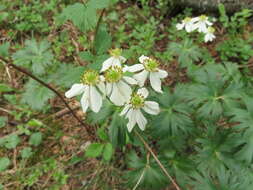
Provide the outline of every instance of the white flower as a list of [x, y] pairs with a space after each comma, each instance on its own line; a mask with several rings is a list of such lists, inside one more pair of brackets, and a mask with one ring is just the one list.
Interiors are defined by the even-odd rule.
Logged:
[[147, 123], [147, 120], [142, 113], [142, 110], [150, 114], [155, 115], [159, 114], [160, 111], [158, 103], [153, 101], [145, 101], [148, 95], [148, 92], [146, 88], [142, 88], [138, 90], [137, 93], [132, 94], [131, 98], [128, 104], [127, 103], [120, 114], [121, 116], [125, 115], [125, 116], [128, 120], [128, 122], [127, 127], [129, 132], [131, 132], [134, 126], [137, 124], [141, 130], [144, 130]]
[[194, 23], [193, 28], [195, 29], [193, 30], [198, 29], [198, 32], [201, 32], [206, 33], [207, 31], [208, 26], [210, 26], [214, 24], [209, 21], [207, 16], [203, 15], [201, 15], [201, 16], [193, 18], [192, 20]]
[[121, 49], [115, 48], [117, 49], [113, 49], [109, 51], [109, 52], [111, 56], [111, 57], [104, 61], [102, 65], [102, 68], [100, 72], [104, 72], [105, 71], [111, 67], [116, 66], [121, 66], [121, 63], [124, 63], [126, 60], [127, 59], [122, 56], [121, 55]]
[[105, 86], [103, 82], [103, 78], [99, 76], [98, 72], [90, 70], [84, 73], [80, 83], [74, 84], [72, 85], [71, 89], [66, 92], [65, 95], [67, 98], [71, 98], [78, 95], [83, 94], [81, 98], [81, 104], [83, 112], [86, 112], [89, 107], [93, 111], [97, 113], [100, 109], [102, 105], [102, 97], [100, 93], [97, 89], [98, 88], [103, 94], [105, 91]]
[[182, 22], [177, 24], [176, 26], [177, 30], [182, 30], [184, 27], [187, 32], [192, 32], [194, 30], [194, 26], [193, 23], [194, 25], [192, 18], [188, 17], [187, 17], [183, 20], [182, 21]]
[[216, 38], [214, 34], [215, 30], [213, 27], [208, 27], [208, 29], [205, 35], [204, 40], [206, 42], [212, 41]]
[[162, 93], [161, 86], [161, 79], [167, 77], [168, 73], [164, 70], [162, 70], [158, 68], [159, 64], [159, 62], [153, 59], [143, 55], [139, 58], [139, 60], [141, 64], [137, 64], [124, 68], [128, 71], [133, 72], [139, 72], [132, 77], [137, 80], [140, 86], [142, 87], [149, 76], [150, 83], [152, 88], [156, 91], [160, 93]]
[[106, 89], [106, 93], [111, 101], [116, 105], [118, 106], [122, 106], [123, 105], [129, 100], [132, 93], [132, 90], [129, 84], [133, 85], [137, 84], [137, 81], [134, 79], [130, 77], [126, 76], [124, 76], [124, 72], [121, 67], [117, 66], [112, 66], [114, 67], [111, 67], [107, 70], [105, 72]]

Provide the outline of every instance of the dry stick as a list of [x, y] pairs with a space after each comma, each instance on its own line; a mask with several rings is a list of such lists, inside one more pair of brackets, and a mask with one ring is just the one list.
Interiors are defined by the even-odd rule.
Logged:
[[8, 63], [8, 60], [0, 56], [0, 59], [6, 63], [8, 67], [12, 67], [17, 70], [21, 72], [30, 77], [44, 86], [52, 91], [63, 101], [66, 106], [70, 111], [71, 113], [75, 118], [86, 130], [90, 138], [94, 137], [93, 136], [93, 133], [91, 132], [89, 128], [86, 127], [86, 126], [80, 118], [78, 118], [78, 117], [72, 109], [68, 104], [64, 98], [58, 91], [48, 84], [44, 82], [38, 78], [28, 71], [24, 69], [23, 68], [11, 63]]
[[154, 158], [157, 163], [162, 170], [172, 183], [175, 187], [177, 190], [181, 190], [180, 188], [175, 181], [170, 175], [167, 171], [163, 165], [157, 157], [150, 147], [138, 132], [136, 130], [134, 131], [135, 133], [142, 142], [146, 148], [151, 154]]

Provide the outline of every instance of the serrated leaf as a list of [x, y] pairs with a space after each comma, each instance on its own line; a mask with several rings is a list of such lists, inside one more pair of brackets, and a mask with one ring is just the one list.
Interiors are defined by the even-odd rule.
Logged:
[[100, 128], [97, 130], [97, 134], [100, 139], [100, 140], [105, 141], [109, 140], [108, 139], [108, 135], [106, 133], [105, 128]]
[[37, 133], [33, 133], [30, 137], [29, 140], [29, 144], [32, 145], [37, 146], [41, 144], [42, 140], [42, 133], [40, 132], [35, 132]]
[[15, 134], [11, 134], [13, 135], [8, 135], [10, 136], [6, 137], [5, 142], [5, 144], [4, 144], [6, 148], [10, 149], [17, 148], [15, 147], [19, 144], [20, 140], [19, 136]]
[[52, 91], [45, 87], [41, 85], [37, 82], [33, 80], [29, 80], [25, 86], [25, 91], [22, 95], [22, 101], [23, 103], [27, 103], [31, 108], [37, 110], [41, 110], [46, 104], [49, 99], [54, 97], [55, 95]]
[[113, 154], [113, 148], [111, 143], [107, 143], [106, 145], [105, 143], [105, 146], [103, 150], [103, 159], [106, 161], [110, 161]]
[[97, 157], [101, 155], [104, 147], [104, 144], [96, 143], [92, 143], [94, 144], [90, 144], [86, 150], [85, 154], [87, 157], [91, 157], [93, 158]]
[[8, 119], [8, 118], [4, 116], [0, 116], [0, 128], [4, 127], [5, 126]]
[[6, 170], [11, 163], [11, 162], [8, 157], [3, 157], [1, 158], [0, 159], [0, 172], [2, 172], [2, 171]]
[[53, 55], [50, 49], [50, 44], [48, 41], [44, 40], [40, 42], [38, 42], [34, 39], [30, 40], [26, 40], [25, 43], [25, 47], [22, 49], [13, 54], [12, 58], [13, 58], [15, 64], [27, 67], [31, 69], [34, 74], [42, 75], [46, 72], [46, 68], [53, 63]]
[[5, 84], [0, 84], [0, 92], [9, 92], [13, 91], [13, 89], [7, 85]]
[[23, 159], [28, 158], [33, 154], [32, 149], [31, 147], [26, 147], [22, 149], [21, 152], [21, 156]]
[[106, 29], [107, 28], [100, 27], [97, 34], [94, 42], [95, 48], [97, 54], [101, 54], [105, 52], [111, 47], [112, 39], [110, 35], [108, 33]]
[[0, 55], [4, 57], [8, 56], [9, 55], [9, 51], [10, 43], [9, 42], [5, 42], [7, 43], [2, 43], [4, 44], [0, 45]]

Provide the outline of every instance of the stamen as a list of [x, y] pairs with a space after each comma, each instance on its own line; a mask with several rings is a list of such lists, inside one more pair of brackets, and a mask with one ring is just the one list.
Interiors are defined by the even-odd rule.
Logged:
[[107, 71], [106, 69], [105, 75], [105, 79], [107, 82], [114, 83], [120, 81], [123, 76], [123, 72], [121, 67], [117, 66], [112, 66], [114, 67], [110, 67]]
[[81, 79], [81, 82], [86, 85], [94, 85], [98, 84], [100, 80], [99, 77], [99, 73], [97, 71], [93, 70], [89, 70], [85, 71]]

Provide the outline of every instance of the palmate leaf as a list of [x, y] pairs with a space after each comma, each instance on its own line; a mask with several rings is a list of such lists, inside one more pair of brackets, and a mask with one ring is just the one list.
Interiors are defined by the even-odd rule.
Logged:
[[37, 82], [33, 80], [30, 79], [25, 86], [25, 91], [22, 95], [22, 102], [26, 103], [33, 109], [37, 110], [41, 110], [46, 104], [49, 99], [54, 97], [55, 95], [52, 91], [45, 87], [41, 85]]
[[187, 99], [189, 100], [189, 104], [193, 106], [197, 109], [197, 114], [198, 118], [206, 118], [214, 120], [219, 119], [224, 113], [224, 111], [228, 111], [239, 104], [238, 98], [242, 97], [239, 92], [243, 92], [243, 87], [242, 83], [228, 82], [223, 78], [221, 73], [209, 66], [205, 66], [194, 73], [195, 77], [192, 79], [196, 80], [190, 85], [188, 90]]
[[109, 6], [110, 2], [109, 0], [102, 0], [104, 1], [96, 0], [89, 0], [88, 3], [84, 4], [80, 3], [76, 3], [72, 5], [67, 6], [63, 11], [59, 17], [59, 18], [63, 24], [64, 21], [69, 20], [73, 22], [75, 26], [83, 32], [87, 31], [94, 28], [96, 25], [98, 19], [97, 16], [97, 12], [96, 14], [97, 9], [101, 9], [106, 7]]
[[245, 161], [250, 164], [253, 158], [253, 98], [250, 97], [245, 95], [246, 96], [243, 96], [244, 107], [242, 108], [236, 108], [234, 109], [229, 113], [234, 117], [230, 120], [233, 122], [239, 123], [238, 125], [234, 127], [236, 129], [243, 130], [241, 134], [242, 136], [242, 141], [240, 145], [242, 146], [238, 147], [239, 151], [235, 155], [237, 159]]
[[195, 62], [200, 60], [201, 58], [202, 60], [202, 51], [197, 45], [193, 44], [193, 42], [192, 40], [187, 38], [183, 41], [178, 43], [179, 42], [174, 42], [170, 43], [168, 47], [168, 51], [171, 51], [173, 55], [178, 56], [178, 60], [182, 67], [187, 67], [194, 63]]
[[53, 55], [51, 51], [49, 50], [50, 46], [49, 42], [45, 40], [38, 42], [34, 39], [30, 40], [26, 40], [25, 43], [25, 47], [22, 49], [13, 54], [12, 58], [14, 59], [14, 63], [18, 65], [24, 66], [31, 69], [34, 74], [38, 74], [39, 75], [44, 74], [48, 65], [52, 64], [53, 59]]
[[185, 89], [186, 89], [184, 85], [178, 85], [175, 89], [173, 93], [170, 92], [169, 89], [165, 89], [163, 94], [156, 97], [156, 99], [159, 103], [162, 111], [161, 112], [158, 116], [154, 117], [154, 119], [151, 123], [151, 130], [153, 131], [154, 135], [161, 137], [180, 134], [182, 132], [187, 133], [192, 130], [193, 122], [190, 115], [192, 111], [192, 109], [188, 106], [184, 100], [185, 93], [186, 93]]
[[130, 169], [131, 170], [126, 173], [125, 177], [127, 180], [130, 186], [134, 187], [138, 182], [140, 180], [139, 186], [143, 188], [144, 189], [149, 190], [160, 189], [165, 186], [168, 185], [168, 180], [162, 172], [160, 168], [156, 163], [152, 157], [144, 156], [141, 158], [136, 155], [136, 153], [132, 152], [128, 154], [128, 165]]

